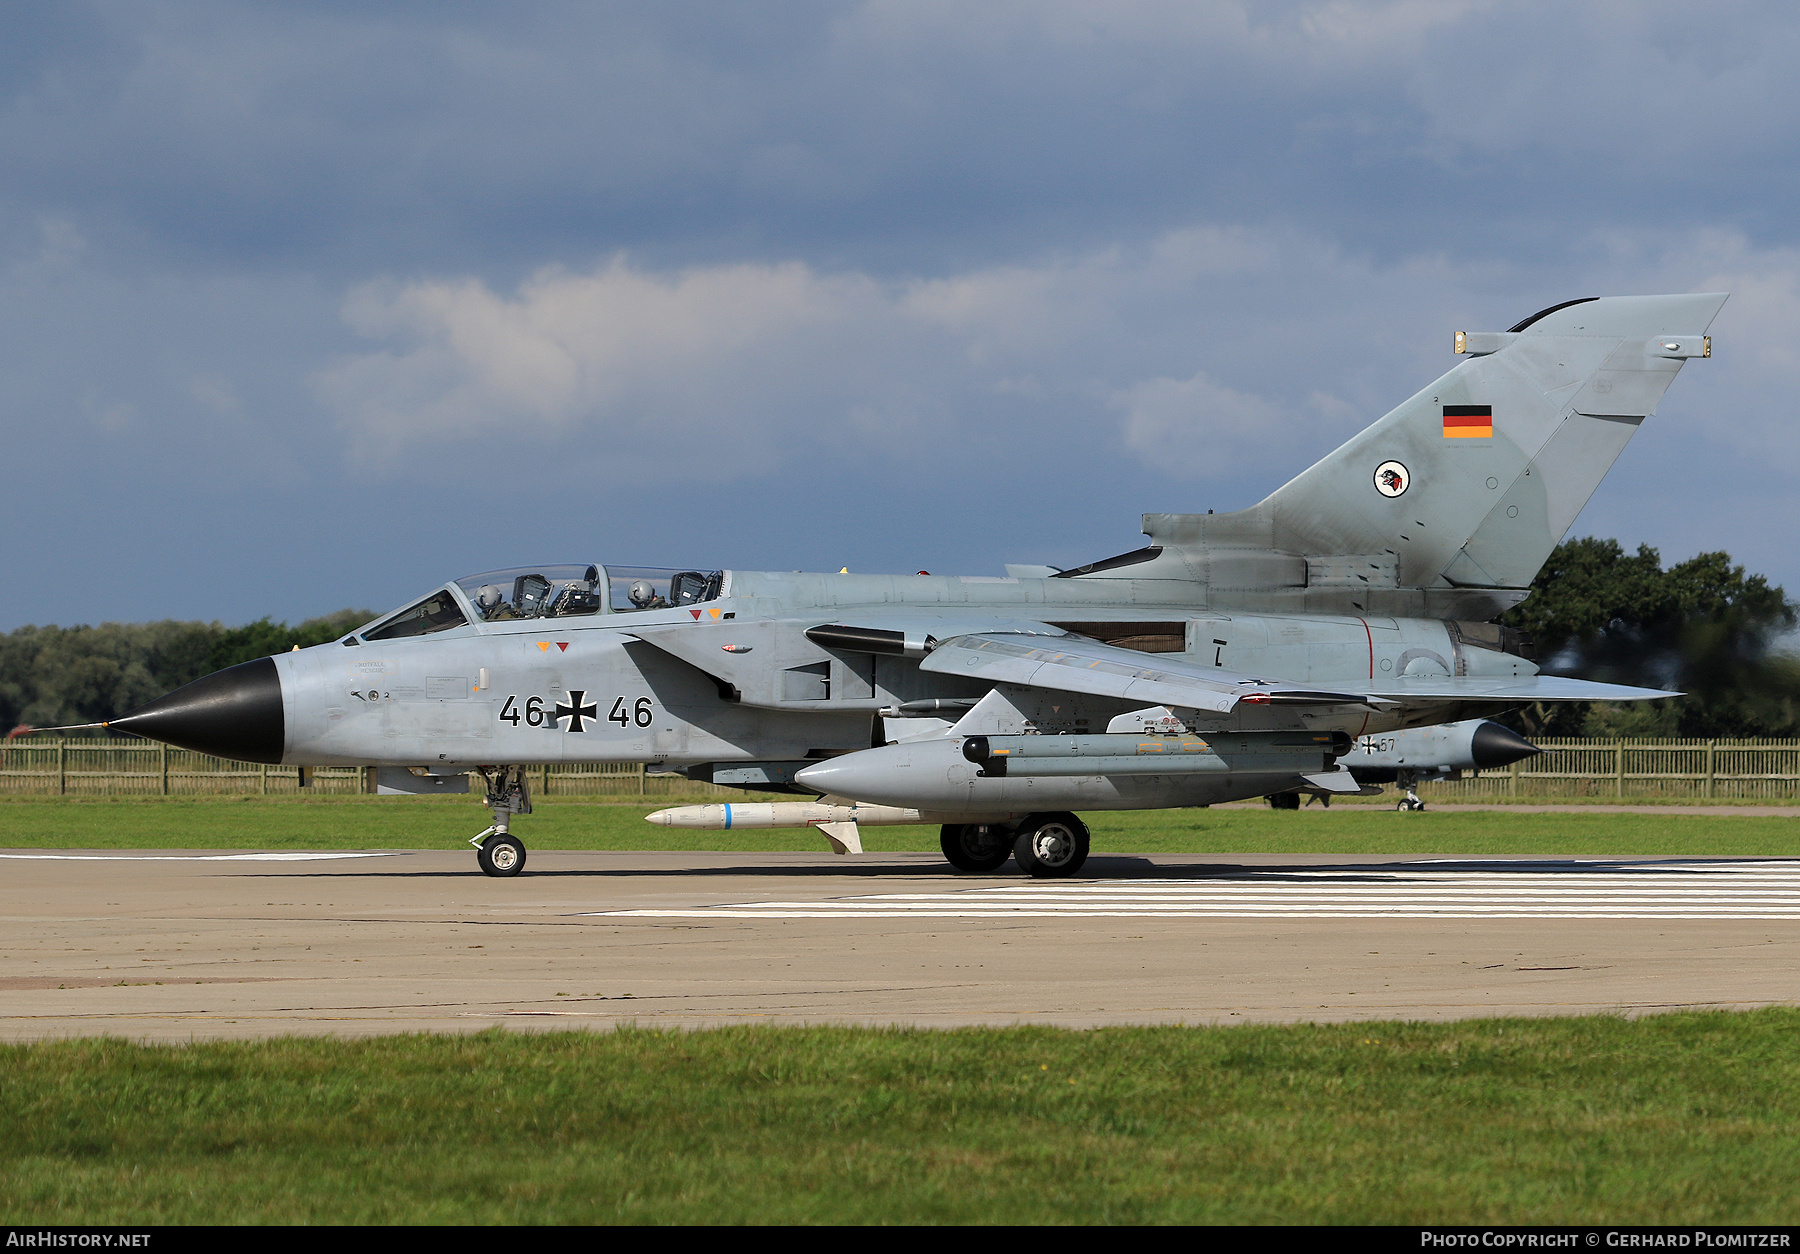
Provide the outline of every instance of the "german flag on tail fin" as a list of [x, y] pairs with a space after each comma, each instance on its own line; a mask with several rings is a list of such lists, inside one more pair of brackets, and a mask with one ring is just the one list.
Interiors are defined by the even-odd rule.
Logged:
[[1444, 438], [1491, 438], [1493, 434], [1492, 405], [1444, 405], [1442, 412], [1442, 433]]

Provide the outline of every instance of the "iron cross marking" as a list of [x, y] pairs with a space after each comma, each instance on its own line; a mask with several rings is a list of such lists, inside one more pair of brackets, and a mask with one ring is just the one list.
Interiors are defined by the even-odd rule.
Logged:
[[554, 717], [559, 723], [564, 717], [570, 721], [567, 731], [574, 733], [585, 732], [584, 719], [598, 720], [597, 703], [583, 703], [586, 690], [570, 690], [568, 703], [558, 703], [554, 709]]

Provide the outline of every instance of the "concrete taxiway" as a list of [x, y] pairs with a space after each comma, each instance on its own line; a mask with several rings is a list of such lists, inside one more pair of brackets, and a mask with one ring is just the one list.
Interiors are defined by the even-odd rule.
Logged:
[[1017, 1024], [1223, 1023], [1651, 1011], [1800, 1003], [1800, 859], [1418, 859], [1184, 855], [1094, 858], [1078, 881], [955, 875], [931, 854], [532, 853], [525, 876], [503, 881], [479, 876], [468, 853], [10, 852], [0, 856], [1, 1040], [104, 1034], [154, 1040], [523, 1028], [696, 1027], [736, 1023]]

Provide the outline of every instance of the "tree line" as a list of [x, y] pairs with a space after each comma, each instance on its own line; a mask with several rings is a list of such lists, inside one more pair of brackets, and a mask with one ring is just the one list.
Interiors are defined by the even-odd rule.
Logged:
[[[1502, 719], [1527, 736], [1685, 737], [1689, 738], [1800, 737], [1800, 658], [1778, 647], [1797, 622], [1796, 608], [1782, 588], [1746, 571], [1723, 552], [1704, 553], [1665, 569], [1656, 550], [1645, 545], [1628, 555], [1616, 540], [1588, 537], [1559, 544], [1535, 580], [1529, 597], [1500, 620], [1534, 638], [1539, 662], [1548, 673], [1685, 692], [1679, 699], [1612, 705], [1533, 705]], [[0, 727], [64, 725], [99, 721], [128, 711], [207, 673], [254, 658], [334, 640], [374, 617], [366, 611], [347, 609], [291, 627], [267, 618], [239, 627], [180, 621], [67, 627], [24, 627], [0, 638]]]
[[104, 623], [98, 626], [26, 626], [0, 637], [0, 728], [56, 726], [94, 722], [117, 716], [213, 671], [260, 657], [334, 640], [375, 617], [369, 611], [346, 609], [292, 626], [266, 618], [241, 626], [170, 620], [146, 623]]
[[1735, 738], [1800, 736], [1800, 658], [1780, 647], [1796, 624], [1796, 607], [1781, 588], [1733, 563], [1725, 551], [1706, 553], [1664, 569], [1658, 551], [1645, 545], [1628, 555], [1616, 540], [1589, 537], [1559, 544], [1535, 579], [1529, 597], [1499, 620], [1535, 638], [1539, 664], [1547, 673], [1683, 692], [1681, 698], [1616, 704], [1533, 705], [1501, 719], [1528, 736]]

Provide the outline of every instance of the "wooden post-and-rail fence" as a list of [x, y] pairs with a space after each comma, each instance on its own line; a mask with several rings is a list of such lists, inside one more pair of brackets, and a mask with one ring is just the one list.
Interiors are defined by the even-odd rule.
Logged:
[[[375, 770], [368, 767], [323, 767], [310, 769], [311, 783], [303, 787], [300, 768], [239, 762], [147, 741], [111, 739], [58, 739], [29, 736], [0, 744], [0, 795], [134, 796], [175, 795], [341, 795], [375, 792]], [[531, 784], [538, 795], [697, 796], [742, 797], [741, 791], [647, 771], [642, 763], [616, 764], [548, 764], [531, 768]]]
[[[1462, 779], [1424, 785], [1442, 800], [1537, 797], [1800, 801], [1800, 740], [1630, 740], [1567, 739], [1538, 741], [1544, 753], [1506, 768], [1467, 774]], [[372, 768], [316, 768], [311, 785], [302, 790], [299, 768], [236, 762], [143, 740], [27, 738], [5, 742], [0, 749], [0, 795], [124, 796], [221, 794], [254, 795], [352, 794], [375, 791]], [[540, 795], [742, 797], [740, 791], [647, 771], [642, 764], [550, 764], [532, 767], [533, 784]]]

